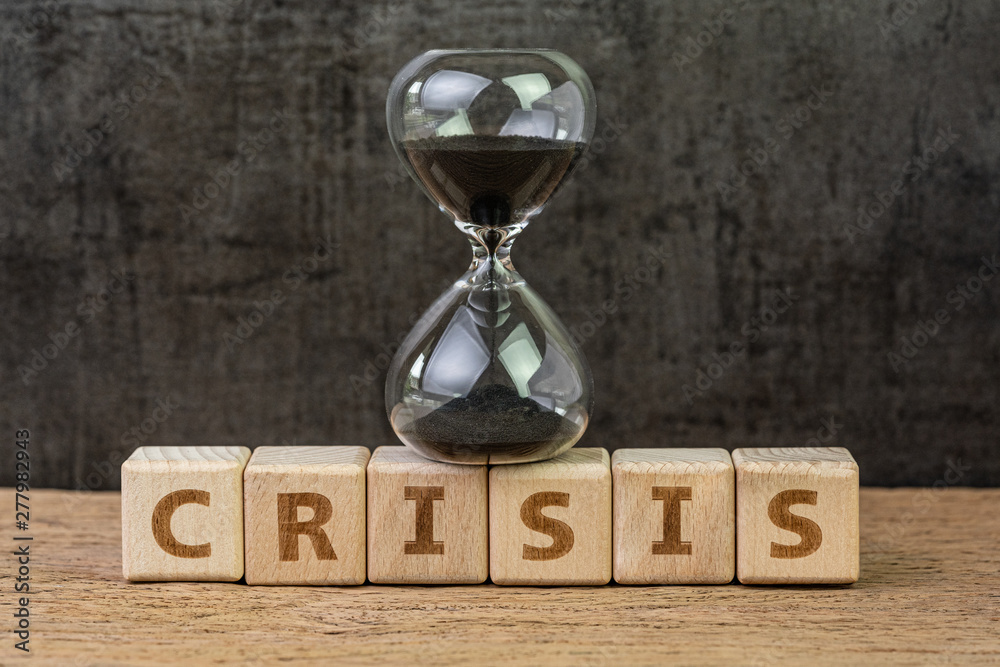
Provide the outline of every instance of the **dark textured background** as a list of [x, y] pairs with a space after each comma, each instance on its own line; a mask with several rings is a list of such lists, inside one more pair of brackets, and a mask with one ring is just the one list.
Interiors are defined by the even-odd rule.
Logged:
[[[120, 459], [140, 437], [154, 444], [392, 443], [383, 405], [384, 350], [468, 263], [468, 244], [410, 182], [401, 180], [384, 125], [384, 97], [391, 77], [407, 60], [429, 47], [554, 46], [582, 63], [599, 93], [599, 123], [609, 140], [513, 248], [515, 264], [567, 323], [583, 333], [597, 388], [597, 414], [582, 446], [804, 446], [833, 418], [836, 442], [855, 452], [865, 484], [952, 484], [949, 464], [962, 470], [960, 484], [998, 484], [999, 279], [966, 298], [948, 294], [997, 252], [1000, 199], [1000, 6], [995, 2], [596, 2], [342, 2], [56, 0], [44, 3], [9, 1], [0, 5], [0, 337], [0, 435], [12, 448], [15, 428], [31, 428], [34, 485], [115, 488]], [[948, 128], [958, 137], [852, 242], [844, 229]], [[941, 308], [951, 319], [897, 372], [887, 355]], [[749, 350], [689, 403], [683, 390], [735, 341]], [[718, 185], [760, 148], [779, 149], [735, 192], [725, 196]], [[70, 323], [80, 330], [36, 376], [21, 378], [35, 354]], [[765, 332], [744, 336], [779, 288], [798, 298]], [[226, 340], [276, 289], [283, 300], [241, 344]], [[790, 137], [787, 124], [816, 88], [833, 92]], [[689, 43], [728, 7], [733, 18], [699, 55]], [[208, 201], [200, 200], [213, 174], [235, 159], [240, 172]], [[318, 237], [335, 243], [301, 280], [288, 272], [314, 254]], [[586, 322], [610, 299], [615, 311], [601, 327]], [[651, 274], [642, 269], [652, 248], [669, 257]], [[123, 268], [135, 273], [122, 291], [110, 272]], [[275, 134], [263, 132], [277, 112], [288, 113]], [[12, 464], [4, 464], [0, 484], [13, 482]], [[673, 57], [687, 48], [696, 56], [686, 65]]]

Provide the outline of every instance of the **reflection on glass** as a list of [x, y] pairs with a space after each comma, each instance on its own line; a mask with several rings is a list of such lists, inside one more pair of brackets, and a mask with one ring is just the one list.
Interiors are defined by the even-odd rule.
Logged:
[[553, 51], [431, 51], [402, 68], [390, 88], [386, 111], [389, 131], [401, 160], [428, 195], [472, 242], [474, 257], [468, 272], [438, 299], [405, 339], [389, 368], [385, 405], [394, 430], [403, 442], [428, 458], [459, 463], [511, 463], [551, 458], [575, 444], [586, 429], [592, 409], [592, 380], [587, 363], [559, 319], [513, 267], [509, 256], [513, 241], [571, 173], [592, 137], [594, 126], [594, 93], [586, 74], [568, 57]]

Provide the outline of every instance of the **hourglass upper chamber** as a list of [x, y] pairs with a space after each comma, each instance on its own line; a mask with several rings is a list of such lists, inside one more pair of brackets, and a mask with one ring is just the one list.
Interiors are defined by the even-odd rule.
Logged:
[[405, 339], [390, 366], [386, 387], [387, 414], [399, 439], [429, 459], [459, 463], [511, 463], [547, 459], [571, 447], [584, 434], [592, 408], [592, 377], [585, 359], [558, 318], [513, 267], [509, 257], [512, 241], [572, 172], [593, 134], [595, 119], [594, 91], [584, 71], [568, 57], [555, 51], [465, 50], [428, 52], [411, 61], [395, 76], [387, 101], [387, 122], [391, 139], [402, 162], [424, 191], [473, 243], [473, 263], [467, 272], [433, 304]]

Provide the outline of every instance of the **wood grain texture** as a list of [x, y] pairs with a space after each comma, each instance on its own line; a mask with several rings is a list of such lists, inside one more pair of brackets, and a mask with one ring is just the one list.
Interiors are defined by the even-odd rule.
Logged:
[[[32, 665], [161, 665], [167, 655], [175, 663], [322, 665], [332, 660], [357, 665], [417, 664], [439, 666], [487, 662], [520, 665], [660, 665], [664, 663], [707, 665], [995, 665], [1000, 658], [1000, 554], [995, 547], [1000, 537], [1000, 491], [954, 488], [861, 489], [862, 579], [852, 587], [772, 587], [720, 586], [553, 588], [479, 586], [260, 587], [220, 583], [129, 583], [121, 578], [120, 496], [115, 492], [32, 491], [32, 547], [41, 557], [33, 564]], [[16, 528], [8, 521], [0, 522], [0, 540], [9, 545]], [[0, 661], [20, 665], [7, 644], [0, 649]]]
[[247, 584], [363, 584], [366, 578], [366, 468], [371, 452], [364, 446], [292, 446], [288, 447], [260, 447], [255, 450], [244, 472], [245, 577]]
[[368, 513], [367, 517], [368, 579], [374, 583], [445, 584], [480, 583], [486, 580], [489, 568], [487, 474], [487, 466], [455, 465], [430, 461], [401, 446], [383, 446], [374, 451], [367, 469]]
[[491, 467], [489, 475], [490, 516], [490, 577], [495, 584], [598, 585], [609, 583], [612, 573], [611, 551], [612, 509], [610, 459], [607, 450], [600, 448], [574, 448], [553, 459], [535, 463]]
[[744, 584], [798, 583], [803, 584], [837, 583], [848, 584], [857, 581], [859, 574], [859, 467], [848, 450], [837, 447], [822, 448], [793, 447], [789, 448], [750, 448], [734, 450], [732, 457], [736, 469], [737, 577]]
[[[168, 420], [156, 423], [155, 444], [340, 444], [394, 442], [382, 396], [388, 356], [419, 314], [469, 265], [469, 244], [405, 174], [385, 131], [385, 95], [395, 71], [423, 50], [465, 45], [558, 48], [580, 62], [598, 91], [597, 144], [586, 163], [514, 244], [511, 257], [518, 270], [580, 338], [594, 373], [597, 413], [580, 446], [744, 447], [807, 442], [832, 415], [843, 427], [836, 436], [861, 462], [865, 484], [933, 484], [950, 458], [974, 463], [962, 485], [1000, 485], [1000, 362], [1000, 278], [994, 278], [955, 310], [945, 297], [997, 252], [997, 185], [1000, 181], [1000, 4], [981, 0], [923, 3], [900, 30], [879, 34], [899, 3], [856, 0], [801, 2], [538, 1], [533, 0], [273, 2], [157, 0], [153, 9], [136, 0], [13, 1], [0, 3], [0, 119], [0, 283], [4, 295], [0, 320], [0, 434], [27, 427], [47, 446], [37, 450], [37, 483], [67, 488], [118, 489], [123, 435], [150, 419], [159, 399], [178, 404]], [[886, 357], [941, 308], [953, 317], [914, 357], [895, 369]], [[960, 138], [912, 182], [900, 170], [949, 126]], [[726, 4], [735, 20], [688, 65], [676, 62], [719, 14]], [[901, 178], [906, 191], [851, 241], [844, 231]], [[87, 310], [122, 266], [136, 276], [98, 312]], [[71, 321], [82, 328], [54, 360], [34, 357]], [[778, 150], [729, 197], [719, 187], [739, 181], [766, 144]], [[249, 150], [283, 108], [289, 122], [247, 160]], [[748, 349], [716, 380], [714, 361], [736, 343]], [[213, 177], [234, 161], [241, 169], [212, 199]], [[775, 291], [787, 289], [798, 299], [772, 322]], [[226, 344], [243, 322], [260, 316], [269, 313], [242, 343]], [[78, 148], [86, 152], [69, 175], [58, 179], [52, 164], [69, 160]], [[24, 384], [17, 369], [35, 359], [48, 366]], [[87, 138], [107, 117], [115, 124], [94, 148]], [[816, 88], [832, 92], [820, 109], [806, 107]], [[338, 244], [313, 265], [320, 238]], [[151, 91], [142, 87], [153, 69], [163, 80]], [[0, 468], [0, 485], [15, 481], [10, 466]], [[275, 290], [284, 300], [269, 311]]]
[[246, 447], [139, 447], [122, 466], [122, 561], [124, 578], [136, 581], [237, 581], [244, 573], [243, 508], [243, 471], [251, 452]]
[[[735, 571], [735, 480], [732, 459], [725, 449], [622, 449], [615, 451], [612, 460], [614, 507], [614, 579], [621, 584], [723, 584], [732, 581]], [[681, 494], [657, 493], [657, 489], [664, 491], [684, 491], [685, 500], [679, 500]], [[668, 541], [665, 536], [674, 532], [678, 544]]]

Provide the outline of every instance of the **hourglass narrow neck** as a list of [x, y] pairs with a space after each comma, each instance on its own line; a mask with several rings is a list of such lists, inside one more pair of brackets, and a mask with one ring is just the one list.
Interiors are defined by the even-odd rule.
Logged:
[[[489, 227], [456, 223], [463, 232], [468, 235], [472, 246], [473, 254], [470, 270], [480, 274], [485, 270], [491, 273], [499, 272], [504, 273], [515, 271], [510, 258], [510, 248], [515, 238], [519, 235], [527, 221], [520, 224], [504, 227]], [[491, 279], [497, 279], [494, 275]]]
[[491, 249], [489, 249], [476, 240], [472, 240], [473, 257], [470, 269], [472, 271], [480, 272], [484, 270], [505, 272], [514, 270], [510, 257], [510, 242], [504, 244]]

